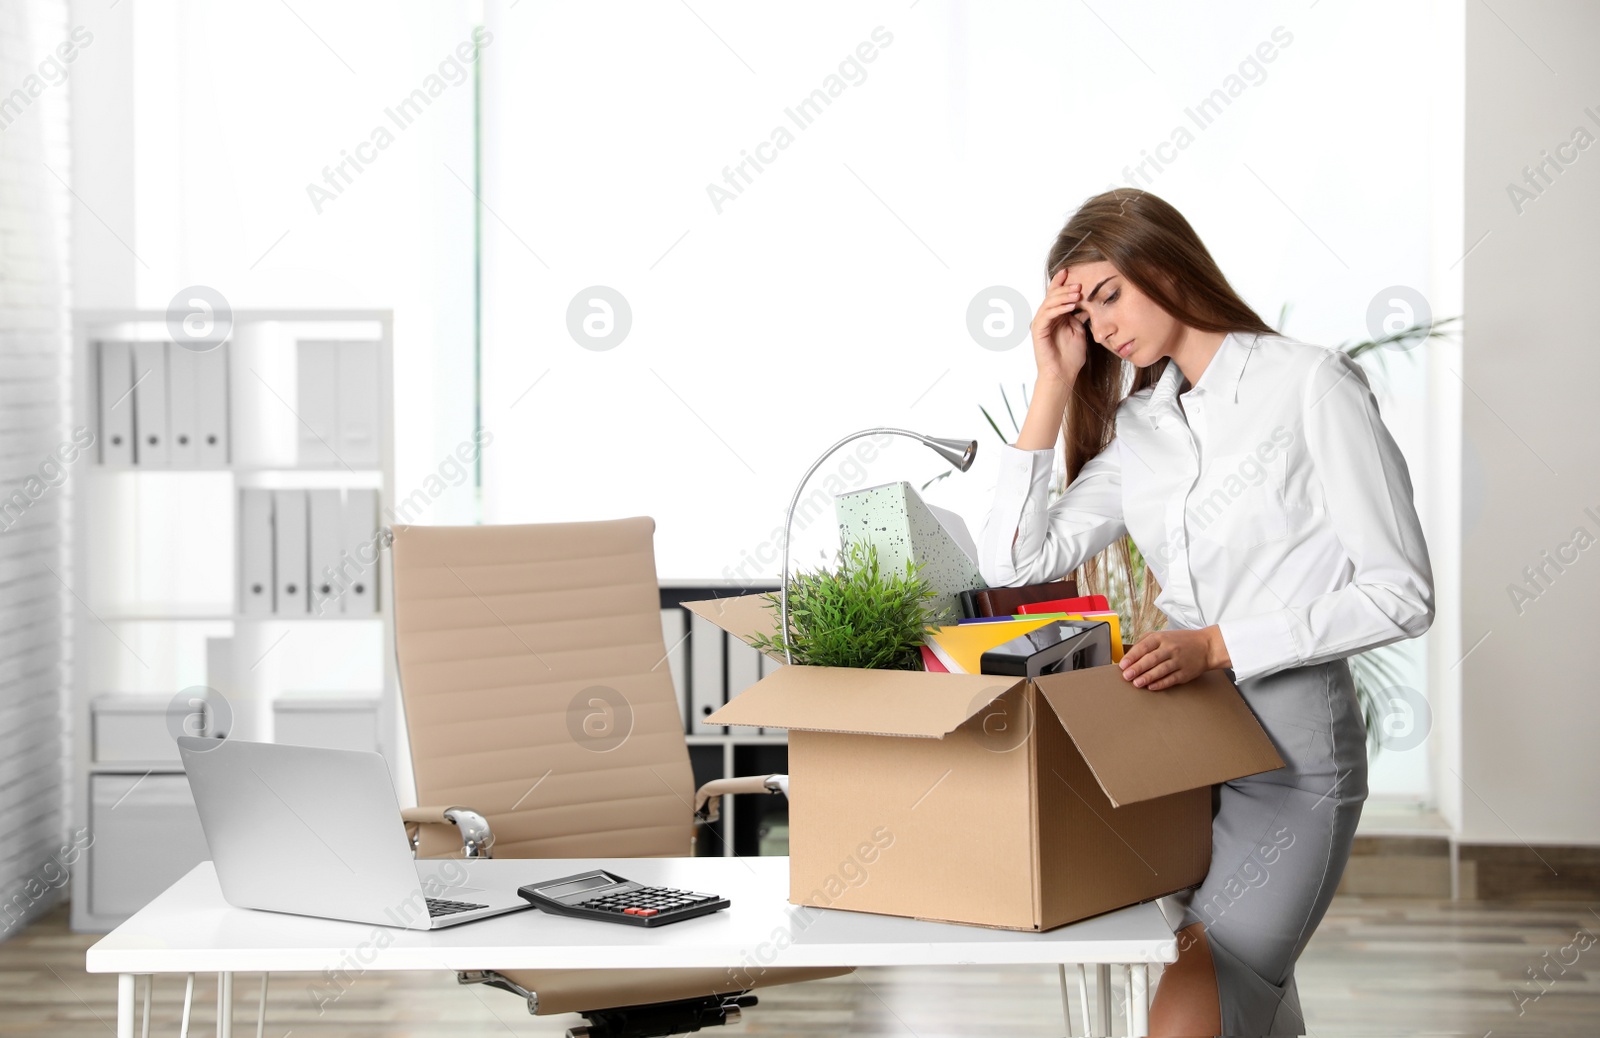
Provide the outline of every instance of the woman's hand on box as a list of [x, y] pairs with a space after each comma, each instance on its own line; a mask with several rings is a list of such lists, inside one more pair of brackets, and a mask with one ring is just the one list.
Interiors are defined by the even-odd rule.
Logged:
[[1136, 686], [1156, 691], [1192, 680], [1207, 670], [1226, 667], [1228, 662], [1218, 627], [1214, 625], [1198, 630], [1173, 629], [1153, 632], [1142, 638], [1125, 652], [1120, 664], [1124, 677]]

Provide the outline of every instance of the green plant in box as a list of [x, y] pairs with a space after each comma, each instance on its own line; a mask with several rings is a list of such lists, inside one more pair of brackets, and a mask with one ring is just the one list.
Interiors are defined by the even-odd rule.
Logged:
[[[790, 630], [776, 638], [760, 633], [751, 642], [756, 648], [782, 655], [787, 648], [795, 664], [870, 669], [923, 670], [920, 651], [929, 628], [954, 623], [960, 618], [951, 610], [935, 610], [928, 606], [939, 590], [916, 573], [921, 567], [908, 559], [904, 575], [881, 573], [876, 545], [854, 540], [839, 552], [839, 568], [834, 572], [794, 573], [788, 587]], [[776, 591], [762, 595], [771, 609], [781, 618], [781, 597]]]

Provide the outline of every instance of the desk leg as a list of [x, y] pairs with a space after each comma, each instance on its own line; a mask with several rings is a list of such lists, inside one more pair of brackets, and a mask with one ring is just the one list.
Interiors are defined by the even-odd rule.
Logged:
[[188, 1038], [188, 1033], [192, 1009], [195, 978], [195, 973], [187, 974], [183, 1007], [180, 1026], [180, 1038]]
[[1066, 977], [1066, 964], [1058, 964], [1059, 977], [1066, 1038], [1073, 1038], [1073, 1029]]
[[1093, 1030], [1090, 1017], [1088, 984], [1086, 966], [1080, 963], [1076, 965], [1081, 1022], [1083, 1034], [1087, 1036], [1092, 1034]]
[[1150, 969], [1148, 964], [1140, 963], [1135, 966], [1135, 982], [1140, 994], [1136, 1003], [1139, 1008], [1141, 1027], [1140, 1035], [1149, 1035], [1149, 1012], [1152, 1001], [1152, 992], [1150, 982]]
[[118, 978], [117, 1013], [117, 1038], [134, 1038], [135, 1018], [135, 974], [121, 973]]
[[1111, 980], [1109, 964], [1100, 963], [1095, 965], [1097, 994], [1096, 1003], [1096, 1029], [1091, 1033], [1102, 1036], [1112, 1035], [1111, 1024], [1112, 1019], [1111, 1008]]
[[218, 973], [218, 1002], [216, 1032], [217, 1038], [232, 1038], [233, 996], [233, 973]]
[[1126, 1018], [1128, 1023], [1128, 1032], [1130, 1036], [1146, 1036], [1149, 1030], [1148, 1017], [1149, 1003], [1147, 966], [1143, 963], [1126, 964], [1126, 978], [1128, 997]]

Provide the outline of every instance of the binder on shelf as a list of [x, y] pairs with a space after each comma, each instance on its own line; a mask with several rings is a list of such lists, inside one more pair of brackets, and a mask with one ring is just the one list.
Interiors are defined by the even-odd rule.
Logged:
[[336, 616], [343, 612], [344, 584], [340, 576], [341, 563], [340, 551], [344, 537], [344, 503], [339, 489], [319, 489], [307, 490], [309, 542], [309, 610], [315, 616]]
[[315, 341], [297, 341], [297, 391], [298, 445], [297, 464], [303, 467], [323, 468], [342, 467], [341, 462], [352, 465], [337, 446], [339, 422], [339, 343]]
[[99, 411], [101, 463], [115, 468], [134, 465], [132, 379], [132, 357], [129, 342], [104, 341], [99, 343]]
[[378, 438], [379, 406], [379, 344], [375, 341], [345, 341], [337, 344], [338, 388], [337, 417], [338, 435], [336, 448], [344, 463], [353, 467], [375, 467], [380, 461]]
[[677, 700], [680, 724], [686, 733], [689, 729], [689, 706], [687, 677], [686, 622], [687, 612], [677, 605], [661, 610], [663, 640], [666, 648], [666, 657], [663, 665], [669, 669]]
[[[230, 700], [235, 691], [233, 644], [233, 636], [208, 636], [205, 640], [205, 684], [226, 701]], [[234, 723], [229, 713], [228, 724], [230, 729]]]
[[691, 617], [690, 658], [690, 727], [687, 734], [725, 734], [725, 726], [705, 724], [703, 719], [724, 705], [724, 634], [721, 628], [696, 614]]
[[154, 341], [132, 342], [133, 388], [132, 404], [135, 434], [135, 461], [140, 467], [157, 468], [170, 468], [168, 435], [166, 343]]
[[167, 400], [169, 461], [172, 468], [194, 468], [198, 466], [199, 392], [197, 354], [178, 344], [166, 344], [167, 368]]
[[274, 573], [273, 490], [248, 487], [240, 489], [238, 538], [239, 578], [239, 611], [245, 615], [270, 615], [274, 613], [275, 591]]
[[346, 490], [343, 525], [340, 548], [339, 575], [344, 584], [343, 611], [346, 615], [375, 615], [378, 611], [378, 552], [379, 546], [378, 491], [370, 488], [351, 488]]
[[231, 414], [229, 383], [230, 344], [226, 342], [198, 354], [174, 343], [174, 352], [190, 353], [194, 374], [197, 427], [196, 458], [198, 466], [208, 468], [226, 468], [231, 460], [230, 426]]
[[307, 501], [304, 489], [280, 489], [274, 491], [273, 517], [275, 560], [276, 614], [294, 616], [308, 614], [307, 580], [309, 571]]

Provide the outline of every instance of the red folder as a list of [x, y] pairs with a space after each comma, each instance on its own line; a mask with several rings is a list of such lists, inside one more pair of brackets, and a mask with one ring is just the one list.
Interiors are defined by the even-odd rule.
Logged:
[[1105, 611], [1109, 609], [1107, 598], [1103, 595], [1091, 595], [1043, 602], [1021, 604], [1017, 608], [1017, 613], [1022, 615], [1054, 612]]

